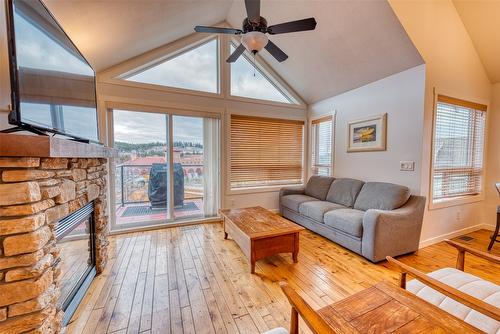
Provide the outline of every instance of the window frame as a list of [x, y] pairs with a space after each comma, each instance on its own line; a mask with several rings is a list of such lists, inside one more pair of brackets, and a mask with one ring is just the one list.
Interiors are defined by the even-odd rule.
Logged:
[[[434, 94], [434, 99], [432, 123], [431, 151], [429, 181], [429, 199], [428, 204], [429, 210], [439, 209], [483, 201], [485, 198], [485, 167], [487, 163], [486, 160], [487, 140], [488, 120], [489, 115], [488, 110], [488, 104], [484, 103], [470, 102], [475, 99], [464, 100], [464, 99], [453, 98], [454, 94], [437, 92], [435, 89]], [[483, 139], [482, 164], [480, 173], [481, 177], [481, 191], [476, 194], [466, 194], [449, 197], [434, 199], [435, 153], [436, 127], [438, 108], [438, 103], [441, 102], [482, 111], [485, 113]], [[441, 97], [445, 101], [438, 101]]]
[[[335, 143], [335, 128], [336, 122], [335, 111], [333, 113], [318, 117], [314, 118], [310, 121], [309, 129], [310, 133], [310, 154], [309, 152], [310, 162], [309, 167], [311, 176], [315, 175], [319, 175], [314, 172], [314, 169], [318, 167], [329, 168], [330, 172], [327, 176], [333, 176], [334, 172]], [[318, 163], [316, 158], [314, 162], [313, 159], [318, 157], [318, 155], [314, 153], [318, 151], [318, 133], [314, 129], [315, 124], [319, 124], [328, 121], [332, 121], [332, 126], [330, 136], [330, 141], [331, 149], [330, 156], [330, 165], [323, 165]]]
[[290, 186], [303, 186], [305, 183], [307, 171], [306, 151], [307, 133], [306, 121], [302, 119], [286, 118], [279, 119], [275, 117], [271, 117], [263, 115], [254, 116], [252, 115], [248, 115], [245, 113], [227, 111], [225, 123], [227, 124], [226, 133], [230, 135], [231, 129], [231, 119], [232, 115], [244, 117], [270, 119], [294, 122], [303, 122], [302, 129], [302, 157], [301, 162], [302, 170], [301, 174], [302, 182], [300, 183], [275, 184], [271, 185], [259, 185], [243, 187], [232, 187], [231, 182], [231, 144], [231, 137], [226, 142], [226, 155], [225, 160], [228, 167], [227, 169], [226, 176], [224, 181], [226, 185], [225, 190], [225, 195], [251, 194], [278, 191], [282, 188]]
[[[109, 125], [106, 130], [106, 142], [109, 147], [114, 147], [114, 111], [119, 110], [157, 114], [164, 115], [168, 118], [167, 133], [168, 138], [173, 144], [172, 117], [176, 116], [214, 118], [219, 120], [219, 132], [218, 143], [220, 155], [220, 159], [219, 168], [221, 168], [223, 152], [224, 148], [223, 144], [224, 114], [220, 111], [201, 111], [182, 108], [173, 108], [156, 105], [149, 105], [138, 102], [137, 103], [116, 101], [103, 101], [103, 107]], [[110, 213], [109, 217], [111, 226], [110, 235], [121, 234], [121, 233], [148, 230], [159, 228], [172, 227], [190, 225], [194, 223], [215, 222], [220, 220], [220, 216], [210, 217], [191, 217], [176, 219], [173, 217], [162, 221], [158, 220], [141, 221], [137, 223], [133, 223], [127, 224], [121, 227], [116, 223], [116, 185], [114, 181], [116, 169], [116, 164], [113, 159], [108, 165], [109, 186], [107, 193]], [[224, 198], [224, 192], [219, 185], [219, 191], [217, 195], [220, 207], [222, 207]], [[169, 200], [169, 210], [173, 215], [173, 202]], [[169, 146], [168, 154], [173, 157], [173, 145]], [[222, 186], [223, 178], [222, 174], [219, 174], [218, 184]], [[173, 188], [168, 190], [170, 198], [173, 198]], [[170, 167], [173, 169], [173, 159], [168, 159]], [[173, 184], [172, 179], [168, 183]], [[173, 178], [173, 173], [169, 175]]]

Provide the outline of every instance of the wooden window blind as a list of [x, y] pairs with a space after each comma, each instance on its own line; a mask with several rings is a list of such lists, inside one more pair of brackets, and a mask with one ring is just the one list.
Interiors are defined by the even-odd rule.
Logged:
[[482, 192], [484, 140], [486, 116], [486, 106], [445, 96], [438, 95], [434, 129], [433, 145], [432, 180], [432, 194], [434, 202], [448, 198], [478, 194]]
[[254, 117], [235, 115], [231, 115], [231, 144], [230, 151], [231, 175], [230, 180], [231, 188], [236, 188], [291, 184], [302, 184], [303, 136], [304, 122], [299, 121]]
[[312, 141], [311, 144], [311, 164], [312, 162], [311, 170], [314, 175], [323, 175], [328, 176], [332, 174], [332, 169], [333, 163], [332, 158], [333, 116], [327, 116], [312, 121], [311, 134]]

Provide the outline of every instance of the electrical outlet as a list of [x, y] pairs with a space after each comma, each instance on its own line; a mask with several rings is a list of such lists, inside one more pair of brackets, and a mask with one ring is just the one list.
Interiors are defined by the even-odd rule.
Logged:
[[403, 171], [414, 171], [415, 167], [415, 162], [413, 161], [400, 161], [400, 170]]

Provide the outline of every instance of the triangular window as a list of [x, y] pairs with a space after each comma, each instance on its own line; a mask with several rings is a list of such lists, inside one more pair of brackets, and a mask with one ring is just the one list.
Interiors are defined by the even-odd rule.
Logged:
[[218, 52], [217, 39], [213, 39], [196, 47], [150, 66], [124, 78], [128, 81], [172, 87], [214, 93], [218, 93]]
[[[237, 61], [231, 64], [231, 83], [230, 92], [232, 96], [236, 96], [284, 103], [291, 104], [296, 104], [293, 98], [288, 96], [279, 89], [263, 72], [257, 65], [254, 67], [253, 60], [249, 54], [245, 51], [245, 53], [239, 57]], [[231, 43], [231, 54], [236, 49]]]

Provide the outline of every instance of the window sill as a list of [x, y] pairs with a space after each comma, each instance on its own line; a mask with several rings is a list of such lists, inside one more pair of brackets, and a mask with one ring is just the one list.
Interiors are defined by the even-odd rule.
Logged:
[[273, 192], [277, 192], [281, 190], [281, 188], [286, 187], [293, 187], [298, 186], [296, 187], [304, 186], [304, 184], [290, 184], [288, 185], [264, 186], [251, 187], [241, 188], [235, 188], [229, 189], [227, 195], [251, 194], [258, 193]]
[[476, 195], [461, 196], [450, 198], [434, 201], [429, 202], [429, 210], [435, 210], [442, 209], [450, 207], [464, 205], [478, 202], [483, 201], [485, 197], [483, 193]]

